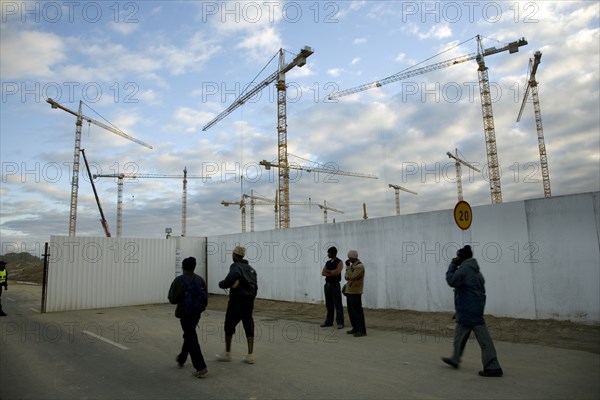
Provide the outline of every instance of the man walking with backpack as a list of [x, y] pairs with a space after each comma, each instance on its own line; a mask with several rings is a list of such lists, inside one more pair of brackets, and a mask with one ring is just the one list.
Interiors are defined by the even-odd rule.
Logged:
[[193, 257], [188, 257], [182, 261], [182, 266], [183, 274], [174, 279], [172, 283], [168, 294], [168, 298], [171, 304], [177, 304], [175, 315], [180, 321], [183, 332], [183, 345], [180, 353], [176, 358], [176, 362], [181, 369], [186, 361], [189, 353], [193, 365], [196, 371], [192, 375], [197, 378], [202, 378], [206, 376], [208, 372], [207, 368], [198, 340], [196, 329], [202, 313], [206, 307], [207, 301], [206, 283], [204, 279], [194, 273], [196, 265], [196, 259]]
[[253, 352], [254, 342], [254, 323], [252, 314], [254, 303], [257, 293], [257, 273], [244, 258], [246, 248], [237, 245], [232, 252], [233, 263], [231, 264], [229, 272], [225, 279], [219, 282], [219, 287], [223, 289], [229, 289], [229, 300], [224, 323], [226, 346], [224, 355], [219, 356], [219, 360], [224, 361], [231, 361], [231, 342], [237, 326], [241, 320], [247, 338], [248, 354], [244, 359], [245, 363], [254, 364], [255, 360]]

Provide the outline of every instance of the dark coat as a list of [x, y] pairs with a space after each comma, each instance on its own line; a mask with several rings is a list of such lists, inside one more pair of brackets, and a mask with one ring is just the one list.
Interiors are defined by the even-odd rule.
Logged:
[[247, 260], [243, 259], [239, 259], [232, 263], [229, 272], [225, 279], [219, 282], [219, 287], [223, 289], [230, 289], [229, 294], [230, 297], [248, 297], [255, 298], [257, 294], [257, 272], [249, 264]]
[[[171, 304], [177, 304], [175, 312], [175, 316], [179, 318], [183, 317], [183, 304], [185, 300], [186, 284], [182, 279], [182, 278], [178, 276], [173, 281], [170, 287], [168, 295], [168, 299]], [[200, 276], [196, 274], [192, 271], [188, 271], [184, 270], [183, 275], [188, 282], [191, 282], [194, 278], [201, 288], [202, 287], [206, 292], [207, 288], [206, 283], [204, 279]]]
[[471, 258], [462, 262], [460, 268], [457, 264], [451, 263], [446, 274], [446, 280], [449, 286], [453, 287], [455, 290], [454, 300], [455, 298], [456, 321], [462, 325], [472, 326], [484, 324], [483, 315], [486, 301], [485, 286], [485, 281], [479, 267], [476, 259]]

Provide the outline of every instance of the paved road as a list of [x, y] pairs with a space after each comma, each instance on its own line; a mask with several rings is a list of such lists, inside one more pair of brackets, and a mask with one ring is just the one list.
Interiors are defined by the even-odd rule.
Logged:
[[461, 369], [454, 370], [444, 365], [439, 358], [450, 353], [451, 344], [448, 338], [422, 335], [418, 332], [397, 332], [370, 330], [367, 337], [355, 338], [342, 331], [320, 328], [316, 325], [283, 320], [257, 319], [256, 364], [248, 365], [240, 362], [246, 351], [243, 337], [236, 335], [233, 346], [234, 360], [230, 363], [217, 362], [214, 356], [224, 348], [222, 329], [224, 313], [208, 310], [203, 315], [199, 332], [210, 375], [205, 380], [191, 377], [193, 369], [189, 362], [182, 370], [176, 367], [174, 359], [182, 341], [179, 323], [173, 316], [174, 307], [170, 305], [154, 305], [43, 314], [39, 313], [40, 287], [13, 285], [1, 297], [8, 316], [0, 319], [0, 399], [192, 399], [549, 399], [600, 399], [600, 355], [585, 352], [503, 342], [496, 343], [500, 361], [505, 372], [504, 378], [480, 378], [477, 373], [481, 366], [479, 349], [475, 341], [469, 342]]

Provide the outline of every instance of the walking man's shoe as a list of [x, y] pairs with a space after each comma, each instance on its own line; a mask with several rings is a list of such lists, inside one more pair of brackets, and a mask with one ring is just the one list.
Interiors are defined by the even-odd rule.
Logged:
[[500, 377], [504, 374], [503, 373], [502, 369], [498, 368], [499, 369], [484, 369], [483, 371], [479, 371], [479, 376], [486, 377]]

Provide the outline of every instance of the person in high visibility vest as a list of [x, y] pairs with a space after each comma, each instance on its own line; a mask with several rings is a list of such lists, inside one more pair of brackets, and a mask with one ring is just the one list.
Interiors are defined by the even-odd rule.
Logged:
[[2, 292], [2, 287], [4, 287], [7, 291], [8, 289], [8, 284], [7, 286], [8, 276], [7, 271], [5, 267], [6, 266], [6, 262], [4, 261], [0, 261], [0, 316], [4, 316], [8, 315], [2, 310], [1, 298]]

